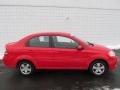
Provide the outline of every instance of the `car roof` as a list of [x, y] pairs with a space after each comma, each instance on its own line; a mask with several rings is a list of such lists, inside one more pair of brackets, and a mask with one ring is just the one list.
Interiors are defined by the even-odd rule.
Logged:
[[32, 34], [32, 36], [43, 35], [59, 35], [68, 36], [72, 35], [70, 33], [60, 32], [44, 32], [40, 33]]
[[30, 38], [37, 36], [51, 36], [49, 35], [53, 36], [51, 35], [55, 36], [59, 35], [57, 36], [71, 36], [71, 34], [62, 32], [41, 32], [43, 33], [39, 33], [31, 34], [27, 36], [26, 36], [20, 40], [18, 41], [21, 42]]

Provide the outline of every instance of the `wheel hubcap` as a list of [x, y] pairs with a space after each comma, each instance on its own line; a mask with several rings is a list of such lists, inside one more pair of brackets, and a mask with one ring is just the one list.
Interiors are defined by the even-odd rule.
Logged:
[[101, 63], [98, 63], [94, 64], [92, 69], [93, 71], [93, 73], [97, 74], [95, 75], [99, 75], [103, 74], [105, 70], [105, 66]]
[[21, 73], [26, 75], [31, 73], [31, 65], [27, 63], [23, 63], [22, 65], [21, 63], [20, 69]]

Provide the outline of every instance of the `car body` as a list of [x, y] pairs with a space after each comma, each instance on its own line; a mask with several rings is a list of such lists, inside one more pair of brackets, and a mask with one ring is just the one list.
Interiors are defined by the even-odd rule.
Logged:
[[[101, 45], [94, 44], [85, 42], [68, 33], [56, 32], [46, 32], [44, 33], [40, 33], [34, 34], [27, 36], [20, 40], [16, 42], [8, 43], [6, 46], [6, 51], [3, 60], [5, 66], [12, 68], [16, 68], [17, 66], [20, 70], [20, 68], [19, 64], [22, 62], [29, 62], [30, 65], [36, 69], [77, 69], [88, 70], [91, 68], [92, 71], [91, 65], [96, 62], [101, 62], [106, 65], [103, 67], [106, 68], [106, 71], [115, 69], [115, 68], [117, 64], [117, 57], [116, 57], [114, 52], [111, 50]], [[97, 75], [102, 75], [105, 71], [101, 74], [95, 74]], [[25, 75], [29, 75], [30, 74], [25, 74]], [[97, 68], [98, 70], [99, 72], [99, 68]], [[96, 66], [97, 67], [101, 65]], [[92, 73], [94, 74], [96, 73]], [[22, 74], [24, 75], [23, 73]]]

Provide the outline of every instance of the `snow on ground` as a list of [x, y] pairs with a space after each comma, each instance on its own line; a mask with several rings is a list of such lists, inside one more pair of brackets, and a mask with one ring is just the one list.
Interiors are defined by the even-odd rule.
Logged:
[[116, 89], [112, 89], [115, 90], [120, 90], [119, 88], [114, 88]]
[[120, 49], [120, 45], [115, 45], [111, 46], [113, 45], [109, 46], [111, 45], [106, 46], [111, 49], [115, 49], [116, 50]]
[[3, 59], [3, 55], [1, 53], [0, 58], [1, 61]]

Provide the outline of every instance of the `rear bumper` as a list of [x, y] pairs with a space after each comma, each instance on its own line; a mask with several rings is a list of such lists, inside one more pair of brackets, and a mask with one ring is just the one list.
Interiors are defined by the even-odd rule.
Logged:
[[13, 59], [13, 56], [11, 56], [7, 54], [8, 55], [4, 55], [3, 59], [3, 63], [6, 67], [11, 68], [12, 68], [16, 67]]

